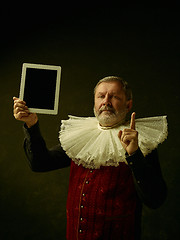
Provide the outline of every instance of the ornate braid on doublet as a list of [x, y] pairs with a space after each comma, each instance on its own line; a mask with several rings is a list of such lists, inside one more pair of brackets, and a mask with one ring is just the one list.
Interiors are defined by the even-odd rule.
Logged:
[[103, 167], [94, 170], [85, 168], [83, 166], [79, 166], [72, 161], [71, 166], [69, 187], [67, 203], [67, 239], [70, 240], [95, 240], [101, 238], [104, 240], [116, 240], [122, 235], [124, 240], [134, 240], [134, 227], [135, 211], [137, 198], [132, 176], [131, 170], [125, 163], [121, 163], [118, 167]]

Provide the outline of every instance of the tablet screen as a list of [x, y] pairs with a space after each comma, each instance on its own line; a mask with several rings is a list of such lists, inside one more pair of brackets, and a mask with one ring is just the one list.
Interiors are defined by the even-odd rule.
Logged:
[[60, 72], [61, 68], [58, 66], [45, 65], [35, 64], [23, 64], [22, 76], [21, 83], [20, 98], [25, 101], [28, 107], [31, 112], [42, 113], [53, 114], [57, 114], [58, 108], [59, 97], [60, 81]]

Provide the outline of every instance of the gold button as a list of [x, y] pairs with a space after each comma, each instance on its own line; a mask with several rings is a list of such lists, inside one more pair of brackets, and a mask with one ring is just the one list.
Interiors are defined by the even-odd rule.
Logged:
[[82, 230], [80, 228], [79, 232], [82, 233]]
[[81, 194], [84, 196], [85, 196], [85, 193]]
[[81, 221], [83, 221], [83, 218], [80, 218]]
[[83, 204], [82, 206], [81, 204], [81, 208], [84, 208]]
[[86, 184], [90, 183], [88, 182], [90, 181], [86, 181]]

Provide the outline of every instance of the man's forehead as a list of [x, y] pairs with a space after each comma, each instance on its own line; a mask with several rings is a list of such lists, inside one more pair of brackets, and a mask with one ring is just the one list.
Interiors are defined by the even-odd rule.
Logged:
[[116, 81], [112, 81], [114, 82], [103, 82], [98, 85], [96, 91], [96, 93], [103, 93], [107, 92], [112, 93], [121, 93], [123, 90], [122, 84]]

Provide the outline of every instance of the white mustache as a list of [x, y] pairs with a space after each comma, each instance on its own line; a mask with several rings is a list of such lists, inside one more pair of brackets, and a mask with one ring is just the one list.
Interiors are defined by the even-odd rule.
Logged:
[[99, 113], [102, 113], [104, 111], [110, 111], [114, 113], [115, 113], [115, 110], [111, 107], [107, 106], [103, 106], [99, 109]]

